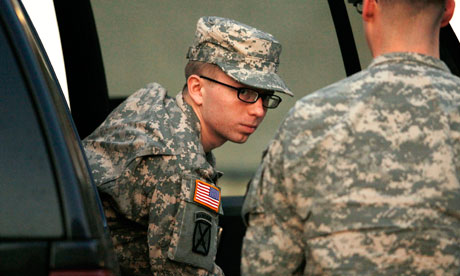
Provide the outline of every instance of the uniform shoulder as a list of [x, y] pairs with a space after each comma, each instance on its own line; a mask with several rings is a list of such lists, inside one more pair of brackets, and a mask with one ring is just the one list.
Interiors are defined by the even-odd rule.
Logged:
[[367, 76], [367, 72], [361, 72], [324, 87], [310, 94], [309, 94], [298, 100], [288, 114], [293, 117], [300, 117], [300, 119], [305, 119], [305, 116], [310, 117], [320, 116], [322, 117], [335, 112], [341, 112], [346, 104], [348, 107], [358, 97], [362, 97], [361, 88], [366, 81]]
[[156, 83], [152, 83], [134, 93], [112, 111], [106, 119], [93, 133], [83, 140], [86, 154], [93, 169], [93, 174], [97, 183], [103, 183], [109, 181], [118, 177], [129, 163], [136, 158], [144, 155], [173, 154], [173, 149], [169, 146], [173, 136], [170, 131], [170, 113], [175, 113], [174, 109], [168, 111], [175, 106], [174, 99], [168, 96], [165, 88]]

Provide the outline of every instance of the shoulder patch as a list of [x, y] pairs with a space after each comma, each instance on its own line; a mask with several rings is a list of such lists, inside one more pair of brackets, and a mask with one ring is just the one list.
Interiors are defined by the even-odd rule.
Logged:
[[196, 180], [195, 187], [194, 197], [193, 200], [198, 203], [207, 207], [215, 211], [216, 212], [218, 212], [221, 200], [221, 198], [220, 189], [217, 187], [199, 180]]
[[206, 212], [199, 211], [195, 213], [195, 225], [193, 235], [193, 242], [192, 251], [201, 255], [206, 256], [208, 255], [210, 248], [211, 241], [212, 223], [212, 217]]

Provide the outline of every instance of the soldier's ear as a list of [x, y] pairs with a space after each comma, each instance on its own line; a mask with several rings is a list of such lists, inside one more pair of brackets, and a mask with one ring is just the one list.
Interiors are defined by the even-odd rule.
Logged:
[[203, 80], [197, 75], [192, 75], [187, 78], [188, 93], [190, 97], [190, 98], [196, 106], [198, 106], [202, 105], [203, 101], [203, 96], [202, 92], [203, 86]]
[[444, 27], [448, 24], [452, 17], [455, 9], [455, 1], [453, 0], [447, 0], [446, 3], [443, 16], [441, 20], [441, 27]]
[[363, 6], [362, 17], [364, 21], [371, 21], [373, 20], [376, 7], [376, 3], [377, 4], [375, 0], [364, 0], [363, 2]]

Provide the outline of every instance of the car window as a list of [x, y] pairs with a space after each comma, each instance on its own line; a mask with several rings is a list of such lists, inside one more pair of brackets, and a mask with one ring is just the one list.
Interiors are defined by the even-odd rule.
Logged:
[[60, 238], [64, 233], [55, 180], [50, 162], [50, 158], [40, 126], [25, 83], [2, 27], [0, 26], [0, 86], [0, 134], [0, 174], [2, 178], [0, 182], [0, 219], [2, 227], [0, 227], [0, 235], [2, 239], [27, 237], [32, 238]]
[[455, 7], [454, 15], [453, 16], [450, 22], [450, 24], [455, 33], [457, 37], [457, 40], [460, 35], [460, 8], [458, 3]]
[[292, 98], [282, 95], [283, 101], [277, 109], [269, 111], [263, 123], [244, 145], [228, 142], [214, 151], [217, 159], [217, 168], [225, 173], [220, 182], [224, 195], [242, 195], [245, 191], [246, 185], [258, 166], [263, 151], [274, 134], [285, 115], [298, 99], [324, 86], [346, 77], [345, 71], [335, 30], [327, 1], [307, 1], [303, 0], [275, 1], [242, 0], [234, 1], [214, 0], [192, 1], [159, 1], [145, 0], [131, 1], [115, 0], [109, 1], [91, 0], [101, 46], [110, 97], [126, 97], [150, 82], [158, 82], [167, 88], [170, 95], [176, 95], [185, 82], [183, 70], [186, 63], [186, 52], [193, 40], [197, 21], [200, 16], [211, 15], [231, 18], [273, 34], [281, 43], [283, 48], [279, 73], [296, 96]]
[[[44, 111], [49, 117], [44, 116], [43, 120], [47, 121], [45, 126], [51, 147], [54, 168], [61, 194], [60, 202], [65, 212], [65, 217], [66, 234], [75, 237], [91, 236], [98, 238], [102, 235], [105, 221], [96, 188], [92, 182], [78, 134], [71, 118], [70, 110], [66, 104], [66, 99], [54, 70], [54, 67], [45, 52], [45, 47], [40, 36], [27, 13], [23, 22], [23, 26], [29, 35], [28, 39], [43, 74], [43, 78], [47, 86], [46, 95], [37, 96], [45, 98], [49, 97], [50, 103], [41, 102], [42, 106], [50, 104], [47, 108], [51, 108], [48, 112]], [[29, 7], [37, 14], [36, 7], [29, 3]], [[52, 11], [48, 15], [53, 17], [51, 21], [57, 20]], [[47, 8], [53, 10], [53, 3], [48, 3]]]
[[53, 0], [43, 0], [39, 1], [31, 0], [21, 0], [30, 18], [33, 23], [40, 38], [47, 54], [52, 64], [67, 102], [69, 104], [66, 74], [64, 66], [64, 61], [58, 27], [54, 10]]

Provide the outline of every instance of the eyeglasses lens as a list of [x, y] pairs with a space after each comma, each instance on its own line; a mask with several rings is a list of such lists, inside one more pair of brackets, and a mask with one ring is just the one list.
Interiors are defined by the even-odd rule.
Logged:
[[363, 8], [363, 3], [361, 2], [355, 4], [356, 9], [359, 14], [362, 14]]
[[257, 101], [258, 97], [259, 96], [257, 92], [249, 89], [240, 89], [239, 93], [238, 95], [240, 99], [244, 101], [249, 103], [253, 103]]
[[267, 107], [268, 108], [274, 108], [278, 106], [279, 102], [280, 101], [276, 98], [273, 98], [269, 96], [267, 96], [263, 98], [263, 106]]

